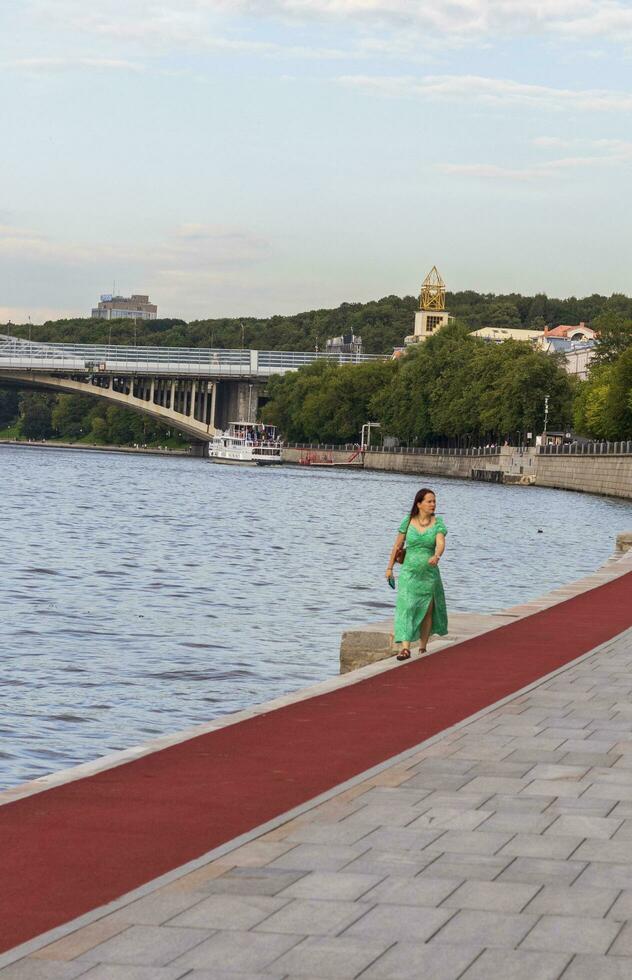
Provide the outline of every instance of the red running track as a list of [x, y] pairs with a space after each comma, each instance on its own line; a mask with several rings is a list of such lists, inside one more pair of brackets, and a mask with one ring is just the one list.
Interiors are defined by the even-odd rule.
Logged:
[[632, 572], [584, 594], [431, 656], [339, 689], [194, 738], [132, 762], [0, 807], [1, 874], [0, 887], [0, 951], [6, 950], [105, 903], [185, 863], [415, 745], [571, 661], [632, 626]]

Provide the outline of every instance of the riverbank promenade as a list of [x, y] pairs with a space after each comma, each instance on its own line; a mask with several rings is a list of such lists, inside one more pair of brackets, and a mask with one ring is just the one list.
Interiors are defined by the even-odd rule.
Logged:
[[423, 978], [427, 980], [616, 980], [632, 977], [632, 565], [630, 552], [582, 581], [513, 611], [514, 621], [465, 640], [433, 644], [430, 655], [407, 663], [385, 661], [225, 721], [10, 791], [0, 797], [3, 878], [0, 893], [0, 980], [86, 977], [90, 980], [209, 980], [213, 978]]

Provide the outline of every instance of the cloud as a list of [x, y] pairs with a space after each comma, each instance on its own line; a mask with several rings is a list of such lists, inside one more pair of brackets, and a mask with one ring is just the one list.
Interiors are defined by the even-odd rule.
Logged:
[[70, 71], [80, 69], [86, 69], [113, 71], [125, 71], [139, 73], [144, 71], [144, 66], [136, 62], [121, 59], [78, 57], [43, 57], [39, 58], [23, 58], [0, 62], [0, 68], [20, 70], [35, 73], [49, 73]]
[[603, 112], [632, 110], [632, 93], [595, 89], [562, 89], [502, 79], [472, 75], [392, 76], [346, 75], [336, 79], [340, 84], [391, 97], [473, 102], [502, 107], [515, 106], [558, 112], [572, 110]]
[[536, 163], [528, 167], [506, 167], [495, 164], [483, 163], [441, 163], [438, 168], [443, 174], [486, 179], [494, 179], [506, 181], [540, 181], [568, 173], [568, 171], [621, 165], [632, 161], [632, 142], [616, 140], [592, 140], [558, 141], [552, 138], [541, 137], [531, 141], [535, 145], [546, 148], [562, 145], [571, 146], [592, 152], [556, 158]]
[[[606, 40], [616, 44], [632, 41], [632, 10], [627, 0], [177, 0], [104, 0], [91, 5], [81, 0], [32, 0], [39, 19], [63, 24], [71, 33], [78, 31], [151, 50], [171, 52], [186, 48], [278, 57], [317, 59], [363, 58], [379, 56], [425, 59], [430, 49], [487, 43], [500, 39], [529, 36], [584, 41]], [[314, 36], [314, 27], [322, 28], [321, 33], [336, 31], [336, 44], [320, 43]]]
[[262, 262], [270, 253], [272, 247], [270, 241], [245, 229], [195, 224], [183, 224], [172, 230], [162, 242], [149, 246], [126, 246], [103, 243], [88, 245], [82, 242], [64, 242], [30, 229], [0, 224], [0, 257], [18, 258], [22, 260], [51, 261], [69, 266], [113, 265], [118, 268], [127, 263], [154, 267], [169, 266], [186, 268], [210, 266], [249, 266]]

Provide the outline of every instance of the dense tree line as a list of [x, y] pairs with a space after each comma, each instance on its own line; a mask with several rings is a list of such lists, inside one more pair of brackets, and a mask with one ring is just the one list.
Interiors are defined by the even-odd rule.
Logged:
[[362, 424], [367, 421], [380, 422], [382, 436], [392, 436], [409, 445], [430, 444], [448, 439], [467, 443], [524, 440], [526, 432], [542, 431], [545, 395], [549, 395], [549, 427], [568, 426], [571, 421], [574, 384], [555, 357], [533, 349], [527, 344], [510, 340], [502, 344], [488, 344], [471, 336], [465, 325], [454, 322], [398, 360], [347, 367], [316, 364], [271, 380], [270, 399], [263, 412], [265, 420], [278, 426], [290, 441], [337, 443], [356, 441]]
[[[533, 296], [484, 294], [468, 291], [447, 294], [447, 307], [459, 319], [419, 349], [408, 352], [402, 361], [340, 368], [321, 363], [271, 383], [268, 415], [292, 441], [356, 442], [362, 423], [368, 420], [380, 421], [384, 432], [409, 443], [443, 438], [464, 439], [487, 433], [504, 434], [540, 430], [544, 392], [550, 396], [549, 427], [573, 425], [579, 434], [597, 438], [632, 438], [632, 406], [630, 402], [632, 298], [619, 294], [559, 300], [542, 294]], [[36, 325], [3, 325], [0, 331], [45, 342], [300, 350], [324, 349], [327, 337], [348, 333], [361, 334], [366, 353], [390, 353], [412, 330], [417, 298], [389, 296], [370, 303], [344, 303], [336, 309], [314, 310], [290, 316], [206, 319], [187, 323], [179, 318], [150, 321], [67, 319]], [[59, 438], [123, 444], [166, 442], [166, 428], [150, 420], [87, 397], [19, 393], [0, 387], [0, 427], [26, 438]], [[582, 321], [600, 330], [597, 359], [587, 381], [573, 387], [553, 357], [537, 355], [524, 344], [482, 345], [467, 333], [485, 325], [538, 328]]]
[[[333, 309], [319, 309], [288, 316], [203, 319], [188, 323], [180, 319], [159, 319], [152, 321], [69, 319], [46, 322], [40, 325], [0, 325], [0, 332], [46, 342], [131, 344], [170, 346], [267, 349], [274, 350], [324, 350], [327, 338], [348, 333], [362, 335], [365, 353], [390, 353], [394, 347], [402, 345], [406, 336], [412, 333], [414, 312], [418, 307], [418, 299], [412, 296], [400, 297], [391, 295], [369, 303], [344, 303]], [[482, 294], [471, 291], [447, 292], [446, 308], [471, 330], [487, 325], [539, 329], [564, 323], [592, 322], [603, 313], [632, 320], [632, 298], [619, 294], [608, 297], [596, 294], [580, 299], [573, 297], [561, 300], [540, 294], [534, 296]]]
[[52, 394], [35, 391], [6, 389], [0, 392], [0, 429], [8, 430], [9, 436], [29, 440], [55, 440], [100, 445], [158, 445], [183, 446], [187, 443], [186, 438], [144, 415], [129, 411], [88, 396]]

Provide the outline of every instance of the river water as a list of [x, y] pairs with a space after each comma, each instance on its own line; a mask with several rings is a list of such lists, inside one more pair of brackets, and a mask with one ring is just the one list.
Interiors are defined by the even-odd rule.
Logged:
[[[6, 787], [245, 707], [336, 674], [341, 630], [391, 615], [394, 599], [382, 576], [396, 529], [423, 480], [405, 475], [282, 467], [278, 469], [224, 467], [199, 459], [0, 446], [2, 545], [0, 552], [0, 787]], [[442, 568], [449, 609], [487, 611], [523, 601], [595, 569], [613, 552], [615, 533], [632, 528], [632, 506], [629, 502], [534, 488], [509, 487], [432, 478], [431, 482], [450, 533]]]

